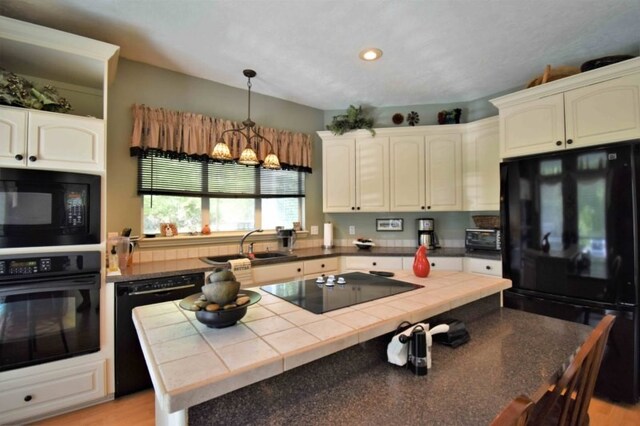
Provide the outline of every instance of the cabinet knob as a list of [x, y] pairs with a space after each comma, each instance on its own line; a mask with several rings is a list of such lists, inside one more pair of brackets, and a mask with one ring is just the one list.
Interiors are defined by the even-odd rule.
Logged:
[[325, 264], [321, 264], [321, 268], [324, 268], [325, 266]]
[[34, 162], [38, 159], [37, 158], [36, 156], [29, 156], [29, 161]]
[[301, 268], [297, 268], [297, 272], [301, 272], [303, 270]]
[[572, 139], [568, 139], [567, 141], [567, 145], [568, 143], [569, 145], [573, 143], [573, 140]]
[[19, 161], [23, 160], [24, 157], [22, 156], [24, 155], [18, 154], [14, 156], [15, 160]]
[[377, 262], [373, 262], [372, 264], [373, 266], [377, 266]]
[[32, 395], [27, 395], [24, 397], [24, 401], [27, 402], [31, 401], [33, 399]]
[[431, 206], [427, 206], [427, 209], [431, 209]]
[[421, 209], [424, 210], [425, 210], [425, 206], [421, 206]]
[[357, 207], [356, 210], [360, 210], [360, 207]]
[[431, 266], [434, 267], [435, 267], [435, 263], [431, 263]]
[[491, 270], [491, 266], [487, 265], [486, 268], [486, 270]]
[[355, 210], [355, 206], [354, 208], [352, 205], [351, 210]]
[[562, 141], [556, 141], [556, 145], [559, 146], [563, 145], [562, 144]]

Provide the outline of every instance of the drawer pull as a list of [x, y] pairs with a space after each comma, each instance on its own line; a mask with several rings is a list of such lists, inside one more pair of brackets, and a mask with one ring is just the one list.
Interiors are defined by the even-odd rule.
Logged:
[[301, 272], [303, 270], [301, 268], [297, 268], [297, 272]]
[[373, 266], [377, 266], [377, 262], [373, 262], [372, 264]]
[[487, 265], [486, 268], [486, 270], [491, 270], [491, 266], [489, 265]]
[[321, 264], [321, 268], [324, 268], [325, 266], [325, 264]]
[[24, 397], [24, 401], [27, 402], [31, 401], [33, 399], [32, 395], [27, 395]]
[[435, 263], [431, 263], [431, 266], [434, 267], [436, 266]]

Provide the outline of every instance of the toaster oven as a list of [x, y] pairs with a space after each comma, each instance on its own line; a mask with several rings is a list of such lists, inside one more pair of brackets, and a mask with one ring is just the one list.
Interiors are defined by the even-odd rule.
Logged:
[[475, 228], [473, 229], [466, 229], [465, 236], [465, 248], [468, 250], [484, 250], [501, 251], [501, 233], [499, 229], [485, 229]]

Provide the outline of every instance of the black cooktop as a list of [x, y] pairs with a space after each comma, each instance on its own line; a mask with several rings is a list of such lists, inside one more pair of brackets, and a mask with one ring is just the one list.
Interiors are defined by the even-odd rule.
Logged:
[[[367, 273], [354, 272], [335, 276], [335, 281], [333, 285], [327, 285], [327, 279], [322, 284], [315, 279], [294, 281], [263, 286], [259, 287], [265, 291], [314, 313], [318, 314], [389, 296], [423, 287], [422, 286], [399, 281]], [[344, 279], [344, 283], [339, 282], [340, 278]]]

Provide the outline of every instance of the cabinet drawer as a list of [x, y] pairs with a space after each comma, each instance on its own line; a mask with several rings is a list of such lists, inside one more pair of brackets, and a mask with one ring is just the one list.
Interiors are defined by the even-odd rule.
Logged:
[[458, 257], [429, 257], [429, 260], [432, 270], [444, 270], [461, 272], [463, 269], [463, 259]]
[[345, 258], [345, 270], [385, 270], [402, 269], [402, 257], [387, 257], [349, 256]]
[[5, 422], [12, 422], [37, 416], [101, 398], [106, 395], [105, 376], [105, 359], [95, 362], [53, 371], [47, 373], [24, 377], [17, 379], [2, 381], [0, 388], [0, 418]]
[[284, 282], [295, 279], [299, 279], [303, 277], [303, 262], [286, 262], [278, 264], [258, 267], [253, 269], [254, 285], [260, 285], [279, 282]]
[[325, 273], [329, 271], [334, 271], [338, 269], [338, 258], [332, 257], [334, 258], [326, 258], [310, 260], [304, 262], [304, 274], [320, 274]]
[[464, 258], [465, 268], [465, 272], [487, 275], [497, 276], [502, 277], [502, 264], [500, 260], [492, 260], [473, 258]]

